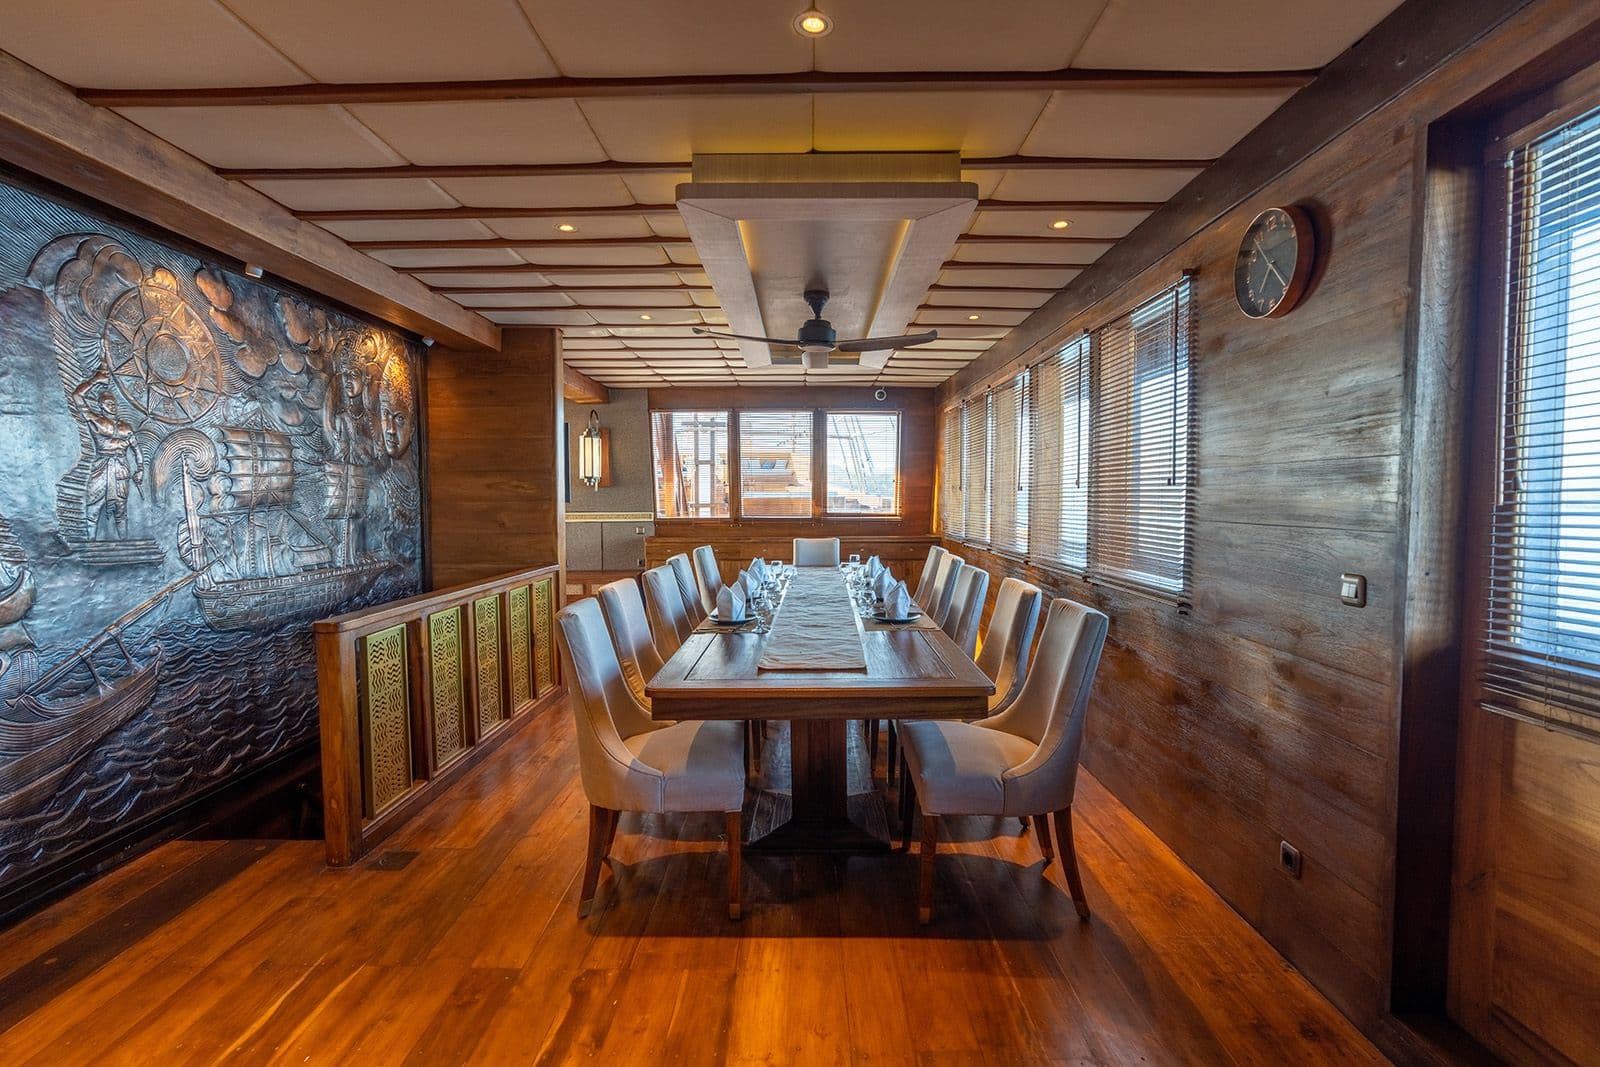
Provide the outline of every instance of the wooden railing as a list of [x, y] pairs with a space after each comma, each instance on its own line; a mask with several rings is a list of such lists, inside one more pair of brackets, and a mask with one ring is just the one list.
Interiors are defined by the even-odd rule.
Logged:
[[327, 861], [335, 867], [353, 863], [424, 805], [448, 783], [498, 745], [538, 707], [553, 699], [559, 689], [553, 618], [559, 604], [559, 568], [551, 565], [393, 602], [315, 623]]

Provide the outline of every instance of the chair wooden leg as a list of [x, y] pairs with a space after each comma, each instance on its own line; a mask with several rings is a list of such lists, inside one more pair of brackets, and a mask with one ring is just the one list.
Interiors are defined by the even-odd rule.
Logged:
[[908, 772], [902, 755], [900, 760], [899, 781], [900, 850], [908, 852], [915, 809], [915, 792], [913, 783]]
[[590, 804], [588, 840], [584, 874], [578, 909], [579, 918], [587, 916], [591, 909], [599, 877], [601, 865], [607, 853], [610, 835], [614, 830], [616, 812]]
[[922, 816], [922, 830], [920, 854], [920, 870], [918, 912], [919, 923], [926, 924], [931, 923], [934, 879], [934, 862], [937, 844], [939, 817], [925, 813]]
[[889, 720], [887, 727], [887, 748], [886, 771], [886, 782], [890, 785], [894, 784], [898, 761], [898, 733], [894, 720]]
[[601, 856], [602, 860], [610, 855], [613, 850], [614, 842], [620, 820], [621, 811], [611, 810], [608, 815], [608, 822], [604, 847]]
[[725, 818], [725, 827], [728, 839], [728, 912], [730, 919], [736, 920], [740, 919], [742, 910], [741, 878], [742, 872], [742, 829], [741, 812], [735, 811], [726, 813]]
[[[1084, 891], [1076, 858], [1072, 824], [1072, 811], [1070, 806], [1054, 814], [1055, 835], [1061, 856], [1062, 866], [1075, 907], [1081, 920], [1089, 920], [1090, 912]], [[1043, 823], [1043, 815], [1038, 822]]]
[[1047, 868], [1053, 860], [1056, 851], [1052, 848], [1048, 815], [1042, 815], [1033, 821], [1038, 841], [1044, 860], [1044, 864]]

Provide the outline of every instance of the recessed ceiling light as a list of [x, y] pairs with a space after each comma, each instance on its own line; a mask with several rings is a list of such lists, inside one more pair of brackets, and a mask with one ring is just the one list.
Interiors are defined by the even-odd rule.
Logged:
[[651, 321], [653, 317], [649, 314], [640, 314], [640, 319], [644, 321]]
[[811, 8], [802, 12], [795, 17], [793, 24], [795, 30], [803, 36], [813, 38], [826, 36], [830, 33], [833, 27], [832, 19], [815, 8]]
[[969, 315], [968, 319], [972, 321], [976, 321], [980, 319], [980, 315], [975, 313]]
[[559, 232], [566, 233], [571, 233], [576, 232], [577, 228], [574, 224], [565, 222], [557, 224], [556, 228]]
[[1050, 222], [1050, 228], [1056, 230], [1065, 230], [1071, 225], [1070, 220], [1064, 219], [1058, 219]]

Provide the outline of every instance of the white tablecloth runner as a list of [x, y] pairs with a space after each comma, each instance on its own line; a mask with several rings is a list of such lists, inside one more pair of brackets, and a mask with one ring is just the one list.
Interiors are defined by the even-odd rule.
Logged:
[[842, 575], [836, 567], [801, 567], [794, 571], [758, 663], [759, 669], [775, 671], [812, 671], [865, 670], [866, 666], [853, 606]]

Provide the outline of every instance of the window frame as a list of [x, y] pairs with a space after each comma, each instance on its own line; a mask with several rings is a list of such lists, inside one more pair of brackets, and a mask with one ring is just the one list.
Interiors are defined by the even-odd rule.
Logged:
[[[696, 406], [654, 408], [648, 409], [648, 423], [651, 446], [652, 502], [654, 521], [671, 523], [716, 522], [732, 521], [739, 508], [737, 469], [737, 426], [733, 409], [704, 405]], [[727, 516], [665, 515], [660, 513], [661, 497], [660, 473], [661, 467], [657, 453], [656, 419], [658, 415], [674, 416], [681, 414], [722, 414], [726, 419], [726, 428], [729, 472], [728, 485], [728, 512]]]
[[[816, 409], [821, 430], [822, 477], [821, 482], [822, 517], [826, 519], [871, 520], [899, 520], [903, 518], [904, 500], [903, 480], [904, 438], [904, 413], [898, 409], [874, 409], [858, 406], [840, 408], [830, 407]], [[828, 506], [830, 477], [828, 419], [834, 415], [867, 415], [879, 417], [892, 417], [895, 422], [894, 508], [892, 512], [863, 512], [833, 511]]]
[[[818, 496], [817, 459], [819, 453], [817, 409], [794, 406], [784, 407], [763, 407], [735, 408], [731, 413], [734, 418], [733, 428], [730, 432], [730, 444], [733, 448], [732, 464], [738, 472], [737, 507], [730, 507], [730, 519], [757, 523], [778, 522], [815, 522], [818, 516], [817, 500]], [[786, 415], [807, 416], [811, 419], [810, 438], [810, 500], [805, 515], [752, 515], [747, 513], [744, 506], [744, 493], [743, 418], [744, 414], [757, 415]]]

